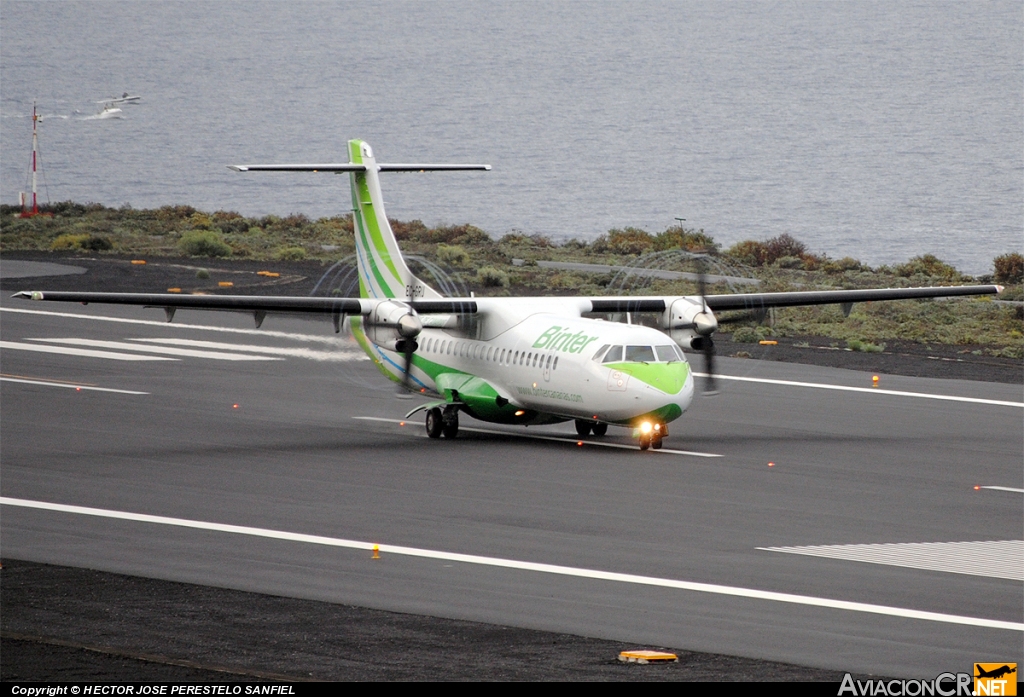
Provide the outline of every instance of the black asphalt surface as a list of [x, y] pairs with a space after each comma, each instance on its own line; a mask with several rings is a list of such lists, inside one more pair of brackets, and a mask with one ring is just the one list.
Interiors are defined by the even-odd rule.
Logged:
[[[1024, 488], [1021, 410], [1015, 407], [724, 380], [718, 397], [701, 399], [673, 427], [666, 448], [722, 455], [712, 458], [585, 446], [464, 430], [457, 441], [427, 441], [420, 425], [356, 418], [397, 419], [415, 403], [397, 399], [367, 361], [323, 361], [294, 351], [353, 351], [334, 342], [329, 323], [272, 317], [254, 334], [250, 317], [182, 311], [169, 327], [159, 310], [1, 301], [3, 341], [81, 339], [123, 342], [146, 338], [232, 343], [235, 356], [257, 346], [286, 350], [282, 360], [236, 362], [192, 355], [161, 362], [132, 362], [20, 350], [2, 353], [2, 496], [422, 549], [782, 593], [1021, 623], [1022, 583], [996, 578], [759, 551], [772, 546], [1021, 539], [1022, 494], [973, 486]], [[314, 678], [397, 679], [490, 677], [497, 679], [726, 679], [722, 655], [755, 659], [744, 677], [835, 679], [836, 673], [799, 672], [764, 661], [867, 674], [921, 677], [968, 669], [974, 660], [1024, 661], [1021, 632], [734, 596], [384, 552], [376, 561], [364, 550], [7, 505], [3, 506], [3, 679], [12, 674], [10, 659], [34, 645], [128, 661], [154, 655], [188, 663], [182, 669], [299, 677], [278, 667], [251, 626], [265, 612], [273, 629], [290, 615], [325, 619], [284, 631], [312, 636], [310, 661]], [[338, 626], [358, 626], [370, 609], [383, 611], [380, 627], [416, 617], [421, 668], [389, 672], [360, 658], [350, 674], [316, 670], [344, 663], [361, 639], [339, 639]], [[870, 388], [870, 373], [778, 362], [722, 358], [722, 373], [741, 377]], [[1021, 382], [936, 379], [882, 373], [881, 389], [1021, 402]], [[82, 569], [129, 575], [135, 579], [111, 581], [126, 604], [113, 623], [89, 619], [89, 597], [75, 599]], [[464, 671], [436, 664], [468, 644], [439, 642], [445, 632], [475, 637], [516, 636]], [[613, 662], [619, 649], [669, 647], [685, 654], [684, 663], [647, 672]], [[149, 394], [81, 391], [37, 384], [62, 381]], [[220, 606], [253, 610], [226, 612], [220, 640], [207, 620]], [[547, 640], [569, 650], [533, 666]], [[627, 432], [613, 428], [609, 442], [630, 444]], [[29, 580], [16, 592], [8, 580], [18, 573]], [[905, 361], [924, 365], [956, 362], [910, 357]], [[194, 614], [182, 597], [203, 597]], [[66, 315], [102, 316], [131, 322], [99, 321]], [[387, 647], [388, 629], [368, 643]], [[163, 616], [180, 617], [159, 632]], [[456, 621], [457, 631], [430, 617]], [[577, 642], [590, 647], [574, 660]]]

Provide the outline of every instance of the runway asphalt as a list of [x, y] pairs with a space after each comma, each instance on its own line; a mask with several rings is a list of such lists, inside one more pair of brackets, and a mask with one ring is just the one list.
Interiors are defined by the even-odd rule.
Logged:
[[[391, 386], [324, 322], [273, 317], [257, 333], [246, 316], [182, 311], [169, 326], [159, 310], [21, 302], [4, 298], [0, 303], [3, 350], [0, 398], [4, 557], [371, 608], [883, 675], [930, 678], [944, 671], [969, 671], [974, 661], [1024, 661], [1023, 543], [978, 544], [1022, 540], [1023, 454], [1021, 385], [888, 376], [874, 389], [867, 373], [803, 365], [722, 359], [721, 395], [699, 400], [672, 428], [667, 454], [576, 443], [570, 427], [463, 433], [455, 442], [426, 440], [421, 422], [396, 423], [415, 402], [396, 399]], [[611, 429], [607, 442], [630, 446], [626, 430]], [[931, 547], [854, 548], [850, 545], [920, 545]], [[874, 554], [873, 562], [850, 560], [852, 554]], [[775, 551], [767, 548], [819, 547], [828, 549]], [[464, 418], [463, 426], [495, 430]], [[56, 509], [44, 503], [96, 509]]]

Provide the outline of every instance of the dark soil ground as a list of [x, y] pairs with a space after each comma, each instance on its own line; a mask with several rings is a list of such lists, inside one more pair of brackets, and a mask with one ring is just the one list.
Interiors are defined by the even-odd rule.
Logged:
[[[479, 680], [612, 681], [812, 681], [840, 683], [842, 673], [759, 660], [693, 652], [501, 626], [412, 615], [134, 577], [81, 569], [4, 559], [0, 577], [0, 654], [1, 681], [336, 681]], [[678, 655], [677, 663], [641, 665], [618, 662], [618, 652], [639, 648], [666, 650]]]
[[[779, 680], [840, 682], [841, 673], [750, 659], [690, 652], [668, 647], [638, 647], [611, 641], [461, 621], [410, 615], [5, 559], [0, 576], [0, 681], [172, 681], [428, 680], [749, 681]], [[68, 263], [88, 269], [83, 275], [0, 279], [1, 290], [79, 290], [121, 292], [166, 292], [169, 288], [245, 294], [307, 295], [330, 267], [317, 262], [275, 262], [151, 259], [144, 266], [125, 259], [41, 253], [5, 254], [3, 258]], [[858, 353], [833, 347], [827, 338], [797, 337], [780, 339], [778, 345], [737, 344], [717, 338], [719, 355], [747, 355], [752, 359], [785, 361], [901, 375], [1022, 383], [1022, 361], [972, 355], [979, 347], [889, 342], [885, 353]], [[680, 662], [660, 665], [620, 664], [618, 652], [634, 648], [664, 649], [677, 654]], [[262, 269], [282, 274], [275, 279], [256, 275]], [[208, 269], [209, 279], [197, 278], [197, 268]], [[218, 285], [223, 280], [235, 284], [226, 290]]]

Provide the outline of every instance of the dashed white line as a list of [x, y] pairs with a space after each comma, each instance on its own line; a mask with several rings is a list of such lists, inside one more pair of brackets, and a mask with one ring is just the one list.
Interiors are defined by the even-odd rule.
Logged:
[[368, 356], [360, 350], [344, 350], [328, 351], [303, 348], [289, 348], [247, 344], [236, 344], [225, 342], [219, 342], [173, 338], [162, 339], [154, 338], [131, 338], [130, 342], [145, 342], [149, 344], [156, 344], [176, 346], [185, 346], [199, 349], [230, 350], [303, 358], [321, 362], [347, 362], [355, 360], [369, 360]]
[[[888, 390], [881, 389], [783, 380], [762, 378], [745, 377], [716, 374], [715, 379], [739, 381], [797, 387], [855, 392], [893, 396], [928, 399], [1024, 408], [1024, 402], [1018, 402], [926, 393]], [[699, 377], [710, 377], [707, 373], [694, 372], [693, 375]]]
[[72, 383], [63, 383], [12, 377], [0, 377], [0, 381], [7, 382], [30, 384], [44, 386], [73, 389], [77, 391], [93, 391], [134, 395], [146, 395], [151, 394], [147, 392], [108, 388], [86, 385], [80, 385]]
[[105, 349], [118, 349], [168, 355], [231, 361], [271, 361], [284, 360], [277, 357], [206, 351], [158, 346], [139, 345], [125, 342], [108, 341], [77, 338], [28, 338], [27, 341], [47, 342], [53, 344], [63, 344], [75, 346], [87, 346]]
[[760, 550], [904, 567], [1005, 579], [1024, 581], [1024, 540], [1003, 540], [999, 541], [983, 541], [924, 543], [901, 543], [768, 547], [759, 547]]
[[1024, 631], [1024, 623], [973, 617], [778, 592], [572, 567], [385, 544], [376, 545], [370, 542], [218, 523], [4, 497], [0, 497], [0, 504], [25, 508], [137, 522], [180, 527], [368, 551], [377, 546], [381, 553], [433, 559], [485, 566], [638, 585], [668, 588], [685, 591], [769, 601], [918, 620], [1020, 632]]
[[[581, 442], [586, 446], [596, 446], [632, 450], [638, 450], [638, 446], [625, 444], [584, 439], [568, 436], [546, 435], [517, 432], [502, 430], [460, 426], [459, 430], [521, 438], [551, 441], [574, 445]], [[719, 454], [678, 450], [662, 448], [658, 450], [651, 450], [648, 452], [710, 458], [723, 457]], [[353, 419], [374, 421], [397, 424], [404, 423], [409, 423], [409, 421], [382, 417], [362, 416], [354, 416]]]
[[0, 307], [0, 312], [7, 312], [99, 321], [132, 324], [161, 327], [175, 329], [188, 329], [254, 335], [258, 336], [280, 338], [302, 341], [338, 344], [338, 338], [330, 335], [311, 335], [260, 329], [248, 329], [189, 324], [183, 323], [170, 323], [163, 321], [132, 319], [98, 315], [93, 315], [4, 307]]
[[126, 361], [174, 361], [179, 359], [160, 356], [120, 353], [105, 351], [76, 348], [68, 346], [55, 346], [36, 344], [28, 344], [20, 342], [0, 341], [0, 349], [29, 351], [115, 360]]
[[981, 486], [978, 488], [992, 490], [1005, 491], [1024, 494], [1024, 489], [1000, 486]]

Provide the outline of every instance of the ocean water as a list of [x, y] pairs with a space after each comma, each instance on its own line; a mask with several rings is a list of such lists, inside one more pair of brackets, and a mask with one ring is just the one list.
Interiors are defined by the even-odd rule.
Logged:
[[[364, 138], [383, 162], [484, 162], [494, 166], [490, 173], [393, 174], [383, 182], [389, 216], [428, 222], [472, 223], [497, 236], [510, 232], [591, 239], [613, 227], [636, 226], [657, 233], [680, 217], [726, 244], [789, 232], [815, 251], [880, 265], [931, 252], [971, 274], [989, 273], [994, 255], [1024, 248], [1024, 5], [1019, 2], [522, 2], [103, 2], [2, 2], [0, 6], [0, 201], [14, 204], [27, 183], [33, 99], [44, 115], [40, 138], [45, 178], [44, 198], [143, 207], [177, 204], [256, 215], [300, 212], [315, 218], [349, 210], [346, 178], [320, 174], [240, 174], [225, 168], [232, 163], [345, 161], [347, 138]], [[95, 119], [99, 99], [127, 91], [143, 97], [116, 119]]]

